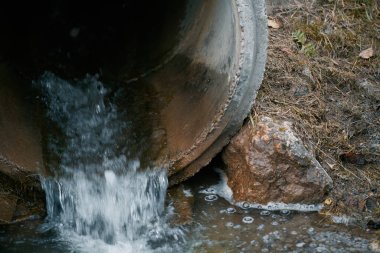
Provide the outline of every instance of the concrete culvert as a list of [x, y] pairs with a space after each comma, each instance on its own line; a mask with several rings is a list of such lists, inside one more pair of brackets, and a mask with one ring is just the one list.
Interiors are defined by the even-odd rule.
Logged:
[[[17, 76], [19, 84], [7, 84], [14, 94], [21, 87], [31, 86], [33, 80], [37, 80], [47, 70], [67, 79], [81, 78], [88, 73], [98, 73], [102, 82], [125, 87], [133, 97], [122, 105], [132, 107], [130, 111], [139, 115], [139, 123], [147, 129], [145, 139], [151, 146], [149, 157], [156, 162], [170, 164], [169, 173], [171, 184], [176, 184], [193, 175], [209, 162], [222, 149], [241, 126], [244, 118], [248, 115], [263, 77], [267, 43], [267, 24], [264, 0], [194, 0], [130, 1], [126, 0], [112, 1], [46, 1], [28, 1], [21, 6], [13, 1], [3, 3], [0, 12], [2, 38], [0, 42], [0, 58], [2, 69], [1, 74], [11, 73]], [[6, 149], [0, 150], [1, 160], [10, 160], [8, 164], [18, 164], [17, 159], [13, 160], [12, 156], [24, 144], [4, 134], [0, 142], [13, 147], [12, 155]], [[12, 124], [11, 119], [0, 109], [0, 123], [7, 121]], [[153, 123], [146, 120], [150, 114], [158, 115]], [[32, 106], [24, 106], [23, 111], [34, 110]], [[143, 105], [133, 105], [134, 101], [143, 101]], [[143, 100], [148, 94], [155, 99]], [[24, 124], [19, 120], [13, 124]], [[29, 152], [23, 147], [24, 154]], [[0, 82], [6, 77], [0, 76]], [[7, 126], [7, 131], [13, 127]], [[42, 158], [36, 155], [38, 161]]]

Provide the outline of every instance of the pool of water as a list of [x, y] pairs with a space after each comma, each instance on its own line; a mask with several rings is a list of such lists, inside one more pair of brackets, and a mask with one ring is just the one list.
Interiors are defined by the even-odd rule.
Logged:
[[335, 224], [328, 218], [315, 212], [305, 212], [294, 210], [269, 210], [253, 208], [237, 207], [214, 193], [220, 176], [209, 167], [208, 171], [202, 172], [183, 186], [183, 190], [187, 196], [193, 195], [192, 205], [194, 226], [191, 233], [194, 241], [194, 252], [372, 252], [374, 245], [371, 246], [378, 236], [374, 231], [364, 229], [353, 225]]
[[[40, 252], [56, 252], [60, 253], [73, 252], [195, 252], [203, 253], [224, 252], [376, 252], [374, 244], [379, 235], [373, 230], [367, 230], [354, 225], [334, 224], [328, 218], [315, 212], [303, 212], [292, 210], [270, 210], [237, 207], [216, 194], [212, 189], [219, 181], [219, 175], [210, 168], [206, 168], [205, 171], [175, 189], [176, 194], [170, 194], [174, 189], [169, 190], [166, 203], [166, 215], [171, 216], [184, 216], [178, 223], [168, 220], [169, 226], [179, 229], [183, 232], [183, 241], [170, 238], [160, 242], [150, 242], [143, 239], [126, 240], [113, 243], [109, 243], [89, 237], [77, 236], [73, 233], [67, 235], [72, 237], [63, 236], [59, 228], [41, 220], [29, 221], [18, 224], [0, 226], [0, 252], [19, 252], [23, 253]], [[182, 205], [177, 207], [176, 202]]]

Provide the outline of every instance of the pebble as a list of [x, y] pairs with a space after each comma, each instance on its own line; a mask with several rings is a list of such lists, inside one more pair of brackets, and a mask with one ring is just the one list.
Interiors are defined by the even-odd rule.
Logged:
[[300, 248], [304, 247], [305, 243], [303, 242], [299, 243], [298, 244], [297, 242], [296, 247]]

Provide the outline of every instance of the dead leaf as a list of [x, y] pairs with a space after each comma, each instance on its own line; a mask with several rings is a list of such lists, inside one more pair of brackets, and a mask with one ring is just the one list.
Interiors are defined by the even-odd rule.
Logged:
[[279, 29], [281, 26], [281, 24], [275, 20], [269, 19], [268, 20], [268, 27], [275, 29]]
[[367, 49], [362, 51], [359, 55], [359, 57], [364, 58], [362, 59], [367, 59], [371, 58], [374, 54], [374, 51], [372, 47], [371, 47]]
[[334, 201], [330, 198], [327, 198], [324, 202], [325, 205], [330, 206], [333, 202]]

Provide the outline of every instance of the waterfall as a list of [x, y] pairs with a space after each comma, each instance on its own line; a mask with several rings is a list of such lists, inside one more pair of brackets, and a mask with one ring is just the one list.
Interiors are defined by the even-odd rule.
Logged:
[[119, 110], [110, 97], [110, 93], [99, 80], [97, 76], [88, 76], [80, 81], [70, 83], [47, 71], [35, 84], [40, 88], [47, 110], [47, 116], [53, 127], [47, 139], [48, 152], [56, 161], [50, 163], [52, 175], [43, 179], [43, 186], [46, 192], [48, 219], [64, 240], [71, 244], [74, 251], [89, 252], [175, 252], [184, 240], [183, 230], [171, 227], [167, 220], [170, 213], [165, 208], [165, 198], [168, 181], [165, 167], [141, 168], [139, 157], [132, 157], [128, 151], [130, 143], [135, 143], [126, 136], [132, 122], [128, 122], [126, 113]]

